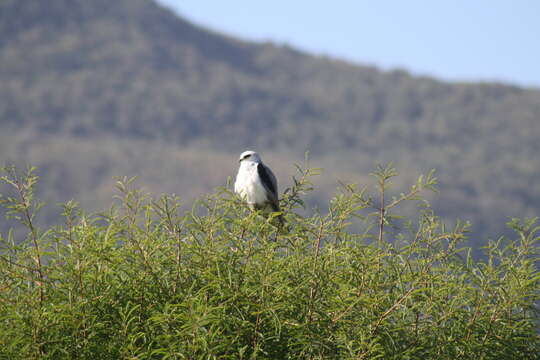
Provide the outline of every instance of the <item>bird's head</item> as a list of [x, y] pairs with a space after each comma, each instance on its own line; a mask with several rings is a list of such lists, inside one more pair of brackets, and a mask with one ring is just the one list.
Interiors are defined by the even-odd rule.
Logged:
[[239, 162], [250, 161], [257, 163], [261, 163], [261, 159], [258, 153], [254, 151], [248, 150], [249, 151], [245, 151], [240, 155]]

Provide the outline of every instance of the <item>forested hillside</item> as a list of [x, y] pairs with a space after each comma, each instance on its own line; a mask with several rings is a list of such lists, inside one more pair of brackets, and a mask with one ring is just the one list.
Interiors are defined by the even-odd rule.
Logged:
[[[139, 175], [141, 184], [153, 192], [177, 193], [188, 201], [196, 195], [222, 184], [236, 171], [238, 153], [254, 147], [276, 171], [282, 188], [288, 185], [293, 163], [302, 161], [304, 152], [309, 151], [313, 165], [325, 168], [311, 203], [323, 205], [339, 181], [373, 184], [369, 173], [376, 162], [392, 161], [406, 179], [436, 167], [443, 194], [430, 199], [446, 219], [459, 218], [473, 222], [473, 243], [484, 244], [491, 235], [500, 234], [508, 216], [534, 216], [540, 214], [540, 161], [536, 158], [540, 150], [540, 91], [501, 84], [448, 83], [411, 75], [402, 70], [383, 72], [374, 67], [306, 54], [282, 45], [244, 42], [194, 25], [149, 0], [0, 0], [0, 162], [30, 163], [39, 167], [41, 197], [51, 204], [74, 197], [88, 209], [96, 209], [111, 196], [114, 175]], [[45, 219], [52, 222], [56, 208]]]

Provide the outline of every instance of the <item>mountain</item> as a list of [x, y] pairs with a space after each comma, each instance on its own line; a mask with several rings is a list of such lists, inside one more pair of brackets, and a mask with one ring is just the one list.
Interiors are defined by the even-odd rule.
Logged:
[[[96, 209], [107, 204], [113, 190], [113, 175], [139, 175], [141, 185], [153, 192], [176, 192], [188, 202], [195, 196], [225, 183], [228, 176], [235, 176], [237, 154], [248, 148], [255, 148], [276, 171], [283, 190], [295, 163], [302, 162], [304, 152], [309, 151], [313, 165], [325, 168], [312, 202], [322, 205], [335, 190], [338, 180], [372, 185], [369, 173], [377, 162], [393, 161], [406, 183], [419, 173], [437, 168], [441, 193], [431, 199], [444, 218], [470, 220], [473, 224], [473, 240], [477, 245], [502, 232], [508, 216], [532, 216], [540, 214], [540, 184], [537, 180], [540, 164], [536, 157], [540, 150], [540, 90], [495, 83], [451, 83], [411, 75], [402, 70], [383, 72], [374, 67], [303, 53], [287, 46], [242, 41], [193, 24], [150, 0], [0, 0], [0, 162], [30, 163], [39, 167], [42, 198], [51, 203], [71, 198], [79, 199], [85, 208]], [[53, 221], [58, 209], [53, 207], [46, 212], [46, 221]]]

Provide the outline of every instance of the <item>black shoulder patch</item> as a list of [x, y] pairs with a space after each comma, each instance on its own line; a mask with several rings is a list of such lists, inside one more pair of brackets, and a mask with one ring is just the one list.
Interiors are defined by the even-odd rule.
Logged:
[[258, 174], [264, 187], [269, 191], [276, 197], [277, 197], [277, 190], [274, 185], [274, 184], [269, 175], [264, 165], [260, 163], [257, 166], [257, 168]]

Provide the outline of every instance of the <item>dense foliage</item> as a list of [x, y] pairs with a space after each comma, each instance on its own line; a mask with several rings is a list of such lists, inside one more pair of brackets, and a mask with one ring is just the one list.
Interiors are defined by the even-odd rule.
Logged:
[[[537, 268], [540, 229], [533, 220], [510, 222], [516, 237], [491, 243], [486, 249], [487, 261], [475, 262], [461, 245], [468, 227], [459, 223], [447, 230], [419, 194], [437, 184], [433, 174], [419, 178], [409, 191], [395, 197], [388, 196], [390, 181], [397, 173], [390, 167], [379, 167], [374, 174], [379, 191], [372, 198], [367, 190], [348, 185], [330, 203], [327, 215], [298, 216], [305, 192], [311, 189], [310, 177], [316, 170], [301, 170], [292, 187], [284, 191], [282, 203], [287, 225], [279, 230], [271, 224], [274, 214], [252, 212], [225, 188], [198, 201], [192, 209], [181, 212], [179, 199], [165, 194], [156, 200], [133, 187], [132, 180], [120, 179], [117, 184], [119, 195], [117, 204], [101, 215], [85, 215], [72, 201], [64, 205], [65, 224], [42, 231], [35, 226], [35, 216], [41, 205], [33, 196], [37, 179], [32, 170], [22, 175], [8, 167], [2, 180], [11, 188], [1, 200], [10, 217], [17, 219], [28, 228], [25, 239], [18, 243], [11, 232], [0, 239], [0, 359], [407, 359], [538, 359], [540, 340], [537, 334], [540, 275]], [[398, 218], [400, 207], [408, 201], [418, 204], [418, 219], [411, 221]]]

